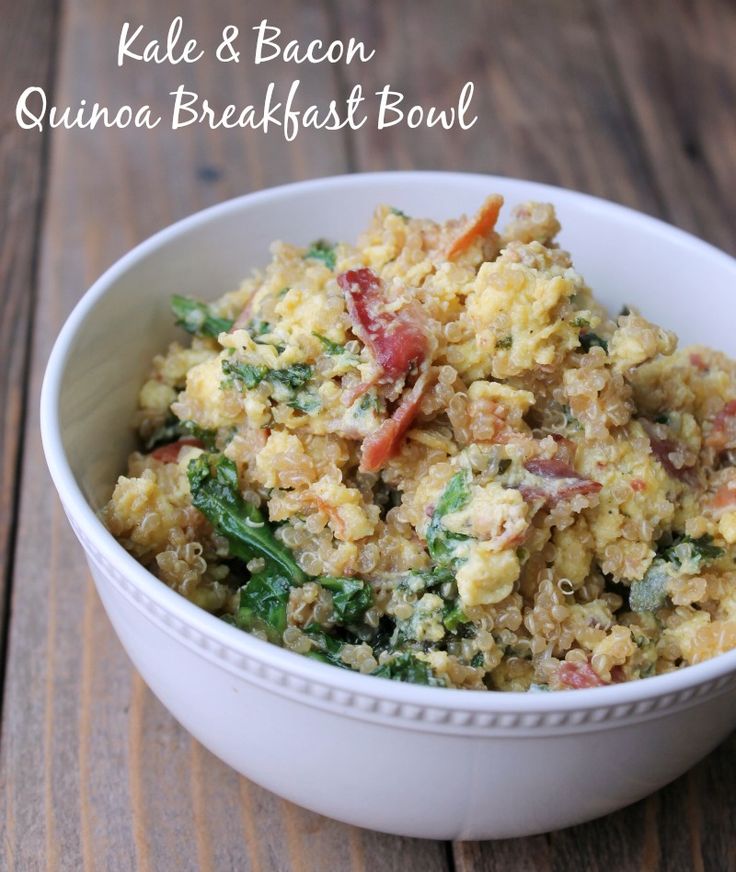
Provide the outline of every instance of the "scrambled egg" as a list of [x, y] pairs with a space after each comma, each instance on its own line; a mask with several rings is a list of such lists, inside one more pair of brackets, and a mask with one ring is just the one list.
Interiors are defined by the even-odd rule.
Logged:
[[504, 230], [497, 228], [502, 199], [494, 194], [475, 216], [438, 223], [383, 206], [356, 245], [318, 241], [306, 249], [275, 242], [270, 265], [212, 304], [174, 297], [176, 320], [194, 336], [155, 358], [134, 419], [142, 440], [102, 515], [109, 528], [130, 551], [166, 583], [224, 619], [301, 653], [385, 677], [476, 689], [519, 690], [594, 686], [669, 671], [736, 646], [736, 365], [723, 354], [699, 347], [677, 351], [675, 337], [632, 308], [610, 318], [554, 239], [560, 227], [551, 204], [525, 203], [515, 207]]

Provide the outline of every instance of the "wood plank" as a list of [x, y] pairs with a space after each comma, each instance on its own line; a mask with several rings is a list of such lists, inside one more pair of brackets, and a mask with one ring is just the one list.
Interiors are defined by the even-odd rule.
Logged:
[[736, 4], [727, 0], [654, 0], [644, 3], [633, 0], [596, 0], [601, 16], [601, 31], [611, 48], [627, 99], [630, 103], [649, 159], [653, 179], [665, 204], [669, 220], [736, 254], [736, 204], [732, 193], [736, 190], [736, 113], [732, 110], [736, 102]]
[[653, 213], [662, 211], [658, 193], [651, 183], [649, 164], [640, 150], [636, 128], [600, 40], [595, 21], [585, 0], [529, 0], [525, 2], [472, 0], [453, 6], [438, 0], [411, 0], [399, 5], [386, 2], [367, 5], [358, 0], [339, 3], [338, 10], [342, 35], [359, 33], [377, 53], [375, 61], [347, 71], [347, 87], [360, 80], [369, 94], [388, 82], [406, 94], [406, 105], [452, 105], [464, 83], [472, 80], [476, 85], [473, 109], [479, 120], [469, 131], [454, 130], [449, 135], [439, 127], [412, 131], [401, 125], [379, 131], [367, 128], [354, 138], [357, 169], [423, 168], [498, 173], [576, 188]]
[[0, 619], [0, 664], [5, 650], [7, 590], [11, 571], [18, 478], [20, 470], [20, 447], [24, 423], [23, 416], [34, 296], [33, 288], [46, 159], [46, 136], [34, 131], [23, 131], [15, 122], [15, 105], [19, 95], [32, 83], [47, 88], [51, 81], [57, 20], [54, 4], [39, 0], [16, 5], [6, 0], [0, 4], [0, 56], [3, 60], [3, 73], [0, 77], [0, 105], [6, 115], [0, 135], [0, 255], [0, 407], [3, 411], [0, 427]]
[[[675, 3], [671, 22], [669, 4], [601, 1], [603, 12], [581, 1], [470, 3], [452, 7], [441, 2], [375, 3], [368, 10], [357, 0], [339, 4], [341, 33], [361, 33], [382, 61], [359, 72], [368, 93], [388, 82], [406, 94], [406, 104], [440, 105], [450, 100], [467, 80], [476, 81], [478, 125], [468, 132], [412, 131], [397, 127], [356, 137], [353, 146], [358, 170], [398, 167], [467, 170], [520, 176], [587, 191], [671, 220], [733, 250], [734, 130], [733, 101], [735, 64], [732, 52], [736, 6], [714, 0]], [[455, 843], [452, 856], [458, 872], [488, 870], [647, 869], [736, 868], [733, 779], [736, 762], [736, 738], [732, 738], [693, 771], [654, 796], [605, 819], [558, 833], [526, 839], [478, 843]], [[416, 42], [417, 20], [421, 19], [421, 45]], [[671, 158], [668, 148], [673, 141], [680, 152]], [[680, 90], [674, 106], [671, 95]]]
[[[344, 140], [329, 134], [304, 134], [291, 146], [277, 136], [189, 129], [178, 131], [72, 131], [54, 134], [50, 189], [46, 211], [24, 461], [24, 491], [20, 510], [0, 768], [3, 773], [1, 866], [11, 869], [241, 869], [245, 870], [416, 869], [438, 872], [446, 868], [445, 845], [394, 838], [347, 827], [294, 807], [242, 779], [197, 745], [157, 702], [134, 673], [107, 621], [74, 539], [46, 475], [38, 433], [37, 402], [44, 362], [62, 321], [85, 287], [113, 260], [151, 232], [188, 212], [250, 189], [303, 177], [345, 171]], [[68, 0], [64, 12], [57, 100], [61, 105], [86, 96], [115, 106], [145, 97], [157, 106], [182, 79], [220, 103], [258, 100], [268, 81], [291, 82], [295, 70], [281, 67], [230, 69], [211, 64], [189, 69], [114, 67], [114, 46], [123, 19], [143, 23], [160, 37], [175, 14], [207, 45], [214, 43], [225, 23], [254, 23], [274, 11], [266, 0], [249, 4], [247, 18], [237, 0], [151, 4], [137, 0], [123, 10], [111, 0], [93, 3]], [[328, 25], [322, 3], [291, 0], [279, 5], [279, 17], [292, 34], [326, 35]], [[299, 70], [304, 98], [332, 93], [335, 84], [330, 67], [317, 66]]]

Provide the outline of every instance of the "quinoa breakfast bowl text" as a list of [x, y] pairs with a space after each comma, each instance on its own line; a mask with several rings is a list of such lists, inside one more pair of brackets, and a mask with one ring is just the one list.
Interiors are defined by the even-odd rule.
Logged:
[[[75, 310], [52, 355], [43, 398], [44, 443], [52, 473], [116, 631], [149, 684], [182, 723], [218, 755], [261, 784], [318, 811], [386, 831], [440, 837], [495, 837], [537, 832], [596, 816], [640, 797], [683, 771], [733, 728], [736, 631], [736, 371], [726, 330], [707, 306], [724, 306], [736, 272], [733, 260], [671, 227], [583, 195], [512, 180], [445, 174], [412, 173], [349, 177], [289, 186], [226, 203], [165, 230], [112, 268]], [[351, 774], [316, 775], [325, 753], [335, 743], [375, 774], [363, 797], [351, 797]], [[698, 280], [700, 317], [688, 318], [685, 293]], [[431, 798], [431, 784], [442, 782], [448, 800]], [[127, 324], [133, 311], [147, 330]]]

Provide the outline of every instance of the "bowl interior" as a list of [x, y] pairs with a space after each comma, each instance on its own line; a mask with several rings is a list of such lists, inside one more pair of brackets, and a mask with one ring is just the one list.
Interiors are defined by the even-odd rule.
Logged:
[[173, 292], [210, 299], [236, 287], [251, 270], [268, 262], [270, 243], [277, 238], [303, 245], [319, 237], [353, 241], [368, 221], [376, 204], [387, 202], [412, 215], [444, 218], [475, 211], [486, 194], [497, 191], [507, 199], [502, 224], [510, 206], [527, 199], [554, 201], [563, 228], [559, 243], [572, 252], [574, 263], [601, 300], [613, 313], [625, 303], [636, 305], [648, 318], [677, 332], [683, 344], [702, 343], [736, 354], [736, 342], [727, 313], [736, 281], [736, 261], [695, 238], [638, 213], [579, 194], [529, 182], [485, 176], [432, 173], [399, 173], [351, 176], [292, 185], [244, 197], [195, 215], [157, 235], [127, 256], [103, 276], [82, 303], [71, 326], [71, 342], [60, 382], [59, 413], [63, 446], [75, 478], [94, 509], [105, 503], [135, 441], [130, 422], [138, 391], [154, 355], [180, 333], [172, 324], [168, 300]]

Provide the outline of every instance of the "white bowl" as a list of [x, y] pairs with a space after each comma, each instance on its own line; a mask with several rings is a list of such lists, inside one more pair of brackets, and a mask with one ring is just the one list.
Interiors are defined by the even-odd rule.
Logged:
[[419, 172], [357, 175], [312, 181], [247, 195], [199, 213], [160, 232], [125, 256], [94, 284], [69, 317], [51, 354], [42, 393], [41, 418], [45, 456], [68, 517], [84, 549], [98, 590], [114, 628], [137, 669], [164, 705], [208, 749], [253, 781], [301, 805], [349, 823], [397, 834], [444, 839], [475, 839], [520, 836], [567, 826], [611, 812], [663, 786], [708, 753], [736, 726], [736, 650], [678, 672], [621, 685], [558, 693], [486, 693], [408, 685], [337, 669], [262, 642], [200, 610], [153, 577], [115, 541], [96, 517], [134, 444], [129, 422], [150, 358], [176, 334], [168, 308], [172, 292], [213, 298], [234, 287], [254, 266], [265, 264], [272, 239], [305, 244], [317, 237], [354, 240], [378, 203], [388, 202], [411, 214], [441, 218], [474, 211], [487, 193], [499, 191], [510, 205], [529, 198], [555, 202], [563, 228], [561, 241], [601, 299], [613, 309], [632, 301], [654, 320], [677, 331], [685, 342], [698, 341], [736, 353], [730, 310], [736, 285], [736, 261], [693, 236], [620, 206], [546, 185], [489, 176]]

